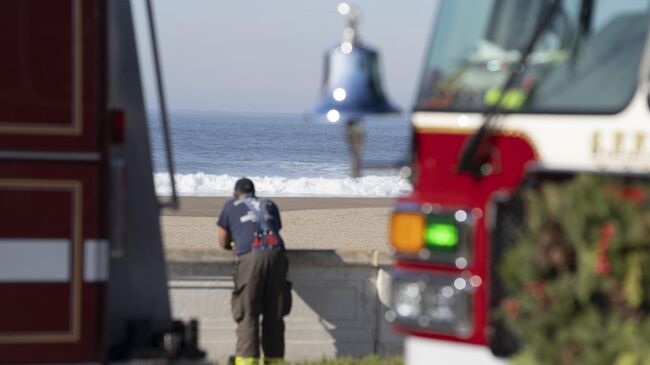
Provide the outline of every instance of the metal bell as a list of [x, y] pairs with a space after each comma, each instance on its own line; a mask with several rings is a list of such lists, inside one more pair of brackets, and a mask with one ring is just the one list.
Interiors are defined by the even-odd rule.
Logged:
[[[354, 12], [347, 4], [343, 3], [339, 5], [339, 12], [347, 18], [347, 26], [344, 31], [341, 44], [327, 51], [325, 56], [324, 75], [320, 98], [320, 102], [315, 106], [313, 113], [319, 115], [325, 115], [330, 122], [357, 119], [365, 114], [394, 113], [400, 111], [388, 101], [382, 87], [379, 74], [378, 53], [374, 50], [361, 44], [356, 30], [356, 26], [359, 20], [358, 13]], [[342, 12], [341, 5], [345, 6]]]

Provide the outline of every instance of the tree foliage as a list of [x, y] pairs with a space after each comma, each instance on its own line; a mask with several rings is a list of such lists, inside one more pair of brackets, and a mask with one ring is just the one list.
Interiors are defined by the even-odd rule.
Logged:
[[525, 211], [525, 223], [520, 232], [518, 242], [504, 254], [498, 270], [511, 294], [503, 300], [495, 315], [504, 319], [524, 343], [513, 359], [516, 364], [529, 365], [551, 364], [556, 365], [581, 364], [650, 365], [650, 233], [650, 208], [646, 196], [648, 189], [640, 184], [631, 184], [619, 179], [589, 176], [579, 176], [567, 182], [550, 182], [522, 191]]

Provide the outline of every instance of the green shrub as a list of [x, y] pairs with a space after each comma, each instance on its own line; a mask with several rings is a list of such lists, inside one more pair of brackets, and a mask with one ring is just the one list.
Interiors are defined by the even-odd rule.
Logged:
[[538, 189], [524, 190], [525, 220], [517, 245], [508, 250], [498, 268], [511, 294], [501, 302], [501, 309], [493, 314], [498, 318], [504, 318], [511, 328], [522, 340], [523, 346], [513, 359], [514, 364], [557, 365], [631, 365], [650, 364], [650, 269], [650, 204], [648, 184], [633, 184], [621, 179], [587, 176], [579, 176], [567, 183], [547, 182]]

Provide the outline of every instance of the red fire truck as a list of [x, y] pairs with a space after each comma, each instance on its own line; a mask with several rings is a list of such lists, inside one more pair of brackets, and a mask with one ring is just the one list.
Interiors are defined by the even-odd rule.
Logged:
[[420, 83], [419, 92], [412, 116], [413, 138], [413, 194], [399, 199], [391, 219], [390, 239], [395, 255], [390, 309], [386, 315], [398, 331], [408, 335], [405, 348], [407, 364], [457, 363], [462, 364], [497, 364], [512, 351], [510, 333], [490, 316], [502, 296], [496, 267], [503, 245], [513, 239], [508, 225], [522, 221], [508, 218], [504, 207], [526, 179], [583, 173], [642, 176], [650, 172], [649, 143], [650, 137], [648, 79], [650, 72], [650, 52], [647, 37], [650, 4], [644, 0], [606, 1], [602, 0], [548, 1], [508, 0], [441, 0], [438, 5], [435, 24]]
[[[197, 339], [187, 339], [182, 323], [172, 322], [158, 216], [161, 206], [154, 192], [148, 133], [129, 1], [77, 0], [7, 0], [0, 8], [0, 363], [100, 363], [109, 359], [162, 358], [179, 355], [184, 336], [190, 349]], [[195, 333], [195, 324], [186, 330]]]

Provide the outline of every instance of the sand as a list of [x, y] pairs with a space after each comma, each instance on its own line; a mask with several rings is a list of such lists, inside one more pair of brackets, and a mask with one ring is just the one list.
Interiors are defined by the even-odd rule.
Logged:
[[[282, 236], [288, 249], [303, 249], [368, 250], [387, 251], [388, 219], [394, 199], [386, 198], [296, 198], [281, 197], [272, 199], [280, 208], [283, 223]], [[170, 248], [195, 248], [218, 247], [216, 237], [216, 217], [227, 197], [182, 197], [181, 202], [181, 209], [178, 211], [164, 210], [161, 220], [165, 245]]]

